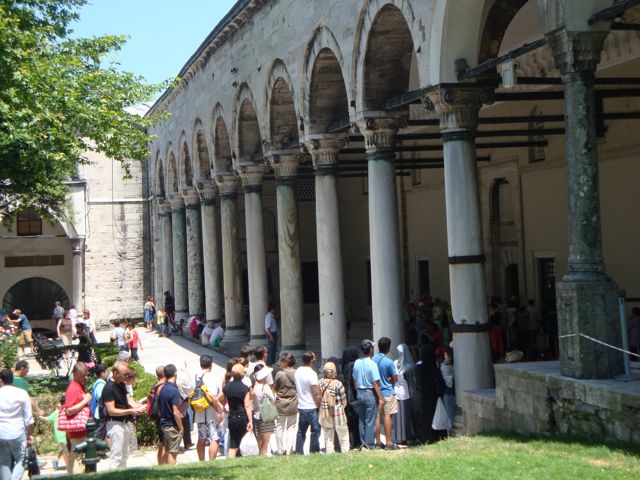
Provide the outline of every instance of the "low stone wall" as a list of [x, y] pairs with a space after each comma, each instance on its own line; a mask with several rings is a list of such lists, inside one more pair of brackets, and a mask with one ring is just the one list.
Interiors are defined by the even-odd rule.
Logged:
[[465, 392], [463, 399], [463, 408], [465, 419], [465, 433], [470, 434], [497, 429], [546, 434], [575, 434], [606, 440], [615, 440], [640, 444], [640, 381], [626, 382], [614, 380], [580, 380], [561, 376], [558, 362], [537, 362], [496, 365], [496, 389]]

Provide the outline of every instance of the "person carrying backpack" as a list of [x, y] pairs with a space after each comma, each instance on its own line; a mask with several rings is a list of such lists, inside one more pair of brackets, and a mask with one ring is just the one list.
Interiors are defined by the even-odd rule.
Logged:
[[90, 411], [91, 417], [95, 419], [97, 425], [95, 433], [96, 437], [103, 440], [106, 438], [106, 423], [105, 419], [101, 417], [100, 410], [104, 412], [104, 408], [100, 408], [101, 403], [103, 406], [102, 397], [102, 393], [108, 377], [108, 372], [106, 366], [102, 364], [100, 364], [95, 367], [96, 380], [93, 385], [91, 392]]
[[212, 372], [213, 358], [207, 354], [200, 357], [200, 366], [202, 370], [195, 378], [195, 387], [193, 392], [190, 397], [190, 405], [194, 412], [194, 421], [197, 425], [198, 437], [196, 448], [199, 460], [202, 461], [206, 460], [205, 455], [205, 447], [209, 445], [209, 460], [215, 460], [218, 452], [220, 438], [218, 437], [219, 425], [223, 419], [223, 408], [217, 398], [220, 392], [219, 384]]
[[146, 409], [150, 419], [154, 421], [156, 425], [156, 429], [159, 441], [158, 444], [157, 460], [159, 465], [164, 463], [163, 460], [165, 457], [165, 449], [163, 439], [162, 430], [159, 423], [159, 411], [158, 400], [160, 391], [162, 387], [166, 382], [166, 378], [164, 372], [164, 366], [160, 366], [156, 368], [156, 373], [157, 381], [151, 389], [149, 395], [147, 396]]

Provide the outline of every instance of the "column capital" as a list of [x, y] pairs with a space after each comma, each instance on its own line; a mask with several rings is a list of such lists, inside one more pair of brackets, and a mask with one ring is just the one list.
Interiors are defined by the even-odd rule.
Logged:
[[162, 217], [163, 216], [167, 216], [171, 214], [171, 205], [169, 201], [165, 199], [159, 199], [158, 202], [159, 215]]
[[364, 137], [365, 148], [367, 153], [386, 152], [394, 151], [397, 132], [399, 129], [407, 126], [407, 120], [403, 117], [365, 117], [354, 124], [353, 128], [362, 134]]
[[298, 169], [300, 164], [304, 159], [304, 155], [298, 151], [294, 150], [275, 150], [270, 152], [269, 165], [273, 168], [276, 179], [278, 183], [297, 182]]
[[444, 86], [436, 86], [430, 89], [422, 95], [422, 105], [426, 110], [437, 113], [439, 117], [441, 131], [476, 131], [478, 123], [478, 113], [483, 104], [492, 104], [494, 100], [494, 88], [470, 84], [451, 85]]
[[215, 203], [215, 200], [218, 194], [218, 189], [216, 184], [212, 181], [205, 184], [198, 184], [198, 191], [200, 198], [200, 203], [203, 205], [211, 205]]
[[181, 195], [176, 193], [169, 196], [169, 202], [171, 206], [171, 211], [176, 211], [184, 209], [185, 205], [184, 199], [183, 199]]
[[200, 202], [200, 197], [199, 192], [195, 189], [184, 189], [182, 194], [186, 208], [195, 208], [199, 206]]
[[239, 179], [234, 173], [228, 172], [229, 173], [221, 174], [217, 175], [215, 180], [218, 187], [220, 198], [228, 197], [236, 197], [238, 189]]
[[346, 146], [348, 142], [347, 138], [341, 136], [331, 135], [325, 135], [317, 137], [311, 137], [305, 140], [305, 144], [311, 155], [314, 169], [317, 174], [335, 174], [337, 170], [338, 159], [337, 156], [340, 150]]
[[82, 237], [78, 237], [76, 238], [72, 238], [71, 240], [72, 248], [72, 252], [74, 256], [81, 255], [84, 251], [85, 243], [85, 239]]
[[242, 186], [244, 193], [258, 193], [262, 191], [262, 184], [264, 175], [266, 172], [266, 167], [263, 165], [246, 165], [238, 168], [237, 172], [241, 180]]
[[589, 73], [593, 74], [600, 60], [604, 41], [609, 31], [589, 31], [571, 32], [564, 29], [560, 29], [547, 34], [547, 40], [553, 52], [555, 64], [560, 71], [562, 75], [576, 73]]

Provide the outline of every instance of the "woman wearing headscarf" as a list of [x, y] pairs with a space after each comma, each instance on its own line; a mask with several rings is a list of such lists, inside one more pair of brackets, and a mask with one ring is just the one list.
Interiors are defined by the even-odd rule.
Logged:
[[334, 453], [334, 434], [337, 438], [341, 453], [349, 451], [349, 433], [344, 410], [347, 404], [346, 393], [343, 383], [337, 377], [337, 370], [334, 362], [327, 362], [324, 366], [323, 372], [324, 376], [319, 382], [318, 387], [321, 393], [321, 401], [319, 415], [319, 422], [322, 428], [325, 440], [326, 452], [328, 454]]
[[410, 441], [414, 440], [415, 437], [413, 425], [413, 408], [412, 404], [415, 393], [415, 365], [408, 345], [404, 344], [397, 345], [397, 359], [395, 363], [397, 371], [397, 381], [394, 385], [394, 389], [398, 404], [398, 413], [393, 416], [393, 443], [405, 445]]
[[444, 395], [445, 385], [441, 372], [437, 364], [434, 345], [428, 344], [421, 349], [421, 360], [417, 363], [415, 368], [416, 384], [416, 391], [419, 397], [419, 400], [416, 408], [418, 416], [416, 420], [417, 434], [418, 439], [423, 443], [433, 443], [445, 437], [447, 433], [446, 430], [433, 430], [432, 423], [438, 399]]
[[347, 403], [345, 410], [350, 438], [350, 449], [359, 448], [362, 444], [359, 433], [358, 422], [358, 415], [356, 406], [357, 400], [357, 391], [353, 382], [353, 366], [355, 362], [359, 357], [359, 349], [355, 346], [348, 346], [343, 350], [342, 367], [342, 377], [346, 391]]

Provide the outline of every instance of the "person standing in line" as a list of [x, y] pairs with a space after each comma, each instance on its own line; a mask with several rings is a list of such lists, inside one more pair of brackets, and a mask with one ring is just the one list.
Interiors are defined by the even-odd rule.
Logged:
[[[77, 362], [74, 366], [72, 371], [73, 379], [67, 388], [65, 395], [65, 406], [67, 416], [72, 417], [77, 414], [91, 402], [91, 394], [85, 391], [85, 385], [88, 377], [89, 371], [85, 363]], [[86, 429], [78, 432], [67, 432], [69, 457], [67, 465], [67, 475], [73, 475], [74, 471], [74, 465], [77, 461], [80, 468], [80, 455], [75, 452], [74, 447], [86, 439]]]
[[436, 430], [432, 429], [432, 422], [435, 412], [438, 398], [444, 396], [444, 388], [445, 384], [440, 370], [436, 362], [435, 351], [435, 346], [428, 344], [423, 347], [421, 354], [421, 360], [416, 365], [416, 390], [420, 400], [418, 407], [419, 412], [417, 422], [417, 435], [421, 442], [427, 444], [434, 443], [442, 438], [446, 437], [446, 431]]
[[64, 309], [62, 306], [60, 301], [56, 301], [55, 306], [52, 312], [52, 319], [54, 320], [56, 329], [58, 324], [62, 318], [62, 317], [64, 313]]
[[266, 456], [269, 447], [269, 443], [271, 436], [275, 429], [275, 420], [265, 421], [262, 419], [260, 407], [264, 397], [267, 397], [269, 401], [274, 402], [275, 396], [271, 388], [266, 383], [267, 376], [271, 375], [272, 369], [259, 363], [254, 370], [254, 376], [256, 383], [253, 388], [253, 392], [252, 403], [254, 432], [258, 445], [260, 456]]
[[152, 297], [148, 296], [144, 306], [144, 323], [146, 328], [148, 332], [153, 332], [153, 318], [155, 311], [155, 304]]
[[453, 350], [449, 347], [444, 347], [444, 360], [440, 365], [440, 370], [445, 384], [444, 389], [443, 402], [449, 418], [452, 424], [453, 424], [455, 417], [457, 406], [456, 404], [454, 380], [454, 364]]
[[304, 454], [303, 448], [307, 432], [311, 427], [310, 449], [310, 453], [318, 453], [320, 450], [319, 442], [320, 428], [318, 417], [318, 411], [320, 404], [320, 391], [318, 385], [318, 377], [316, 373], [313, 369], [313, 365], [316, 359], [315, 353], [308, 351], [303, 353], [302, 360], [304, 365], [297, 369], [294, 376], [298, 401], [298, 428], [296, 440], [295, 454]]
[[334, 435], [337, 436], [338, 441], [341, 452], [348, 452], [350, 446], [349, 433], [344, 409], [347, 403], [346, 391], [341, 381], [337, 379], [337, 370], [334, 362], [327, 362], [324, 366], [323, 370], [324, 376], [319, 382], [319, 387], [321, 394], [320, 415], [320, 421], [325, 439], [326, 453], [329, 454], [334, 453]]
[[361, 347], [364, 357], [355, 361], [352, 376], [357, 391], [359, 431], [363, 449], [375, 449], [375, 427], [377, 414], [379, 408], [383, 408], [384, 402], [380, 387], [380, 376], [378, 368], [372, 359], [374, 351], [374, 345], [372, 341], [366, 339], [361, 342]]
[[267, 361], [268, 365], [273, 365], [276, 360], [278, 333], [277, 321], [275, 313], [275, 304], [271, 303], [268, 306], [268, 312], [265, 317], [265, 332], [267, 336], [269, 344], [268, 349], [268, 359]]
[[[372, 359], [376, 364], [378, 368], [380, 377], [380, 389], [383, 401], [383, 407], [378, 412], [376, 419], [376, 442], [377, 446], [389, 449], [394, 449], [398, 447], [392, 441], [392, 416], [396, 415], [398, 411], [397, 399], [395, 393], [394, 386], [397, 381], [397, 370], [394, 362], [386, 355], [390, 352], [391, 340], [387, 337], [381, 337], [378, 342], [379, 353], [375, 355]], [[386, 444], [381, 444], [381, 423], [384, 427]]]
[[21, 480], [25, 469], [26, 447], [32, 445], [34, 441], [32, 430], [34, 422], [29, 396], [24, 390], [13, 386], [13, 374], [10, 369], [0, 370], [0, 479], [5, 480]]
[[219, 384], [212, 371], [213, 360], [211, 356], [203, 354], [200, 358], [200, 366], [202, 370], [195, 378], [196, 382], [196, 386], [200, 383], [205, 386], [210, 397], [211, 401], [209, 407], [199, 412], [194, 412], [194, 421], [197, 425], [198, 438], [196, 447], [199, 460], [202, 461], [206, 460], [205, 451], [205, 446], [209, 446], [208, 452], [210, 461], [216, 459], [218, 452], [220, 439], [218, 435], [219, 427], [223, 420], [223, 408], [218, 400], [218, 396], [220, 392]]
[[30, 356], [34, 356], [33, 346], [32, 328], [26, 315], [19, 309], [15, 309], [9, 316], [10, 320], [18, 329], [17, 333], [19, 340], [19, 344], [22, 351], [22, 357], [26, 356], [25, 346], [30, 347]]
[[245, 377], [245, 369], [240, 363], [236, 363], [231, 369], [232, 380], [225, 383], [221, 394], [218, 399], [223, 404], [228, 406], [228, 419], [229, 442], [227, 458], [231, 458], [235, 457], [245, 434], [253, 430], [253, 424], [252, 420], [253, 416], [251, 397], [251, 389], [243, 381]]
[[397, 346], [398, 357], [395, 363], [397, 371], [397, 380], [394, 385], [394, 389], [398, 403], [398, 413], [393, 416], [393, 442], [397, 444], [407, 445], [409, 441], [413, 441], [415, 437], [413, 426], [413, 404], [415, 392], [415, 374], [414, 370], [415, 366], [410, 349], [407, 344], [401, 344]]
[[[265, 367], [268, 365], [264, 362], [267, 356], [267, 349], [262, 346], [257, 346], [254, 351], [255, 363], [251, 364], [248, 373], [253, 374], [256, 366], [261, 365]], [[270, 369], [268, 374], [266, 380], [267, 385], [272, 386], [274, 382], [273, 380], [272, 369]]]
[[106, 412], [106, 431], [107, 437], [110, 441], [110, 469], [126, 468], [129, 451], [129, 444], [133, 429], [134, 434], [133, 416], [144, 413], [144, 406], [134, 407], [130, 404], [127, 395], [126, 381], [129, 374], [129, 367], [127, 363], [122, 361], [115, 361], [112, 372], [112, 377], [104, 386], [102, 392], [102, 399], [104, 403]]
[[127, 324], [128, 329], [127, 332], [127, 339], [125, 343], [131, 353], [131, 358], [136, 361], [140, 361], [139, 360], [138, 350], [143, 351], [143, 346], [141, 340], [138, 333], [135, 328], [135, 324], [133, 320], [129, 320]]
[[358, 425], [357, 396], [357, 390], [352, 379], [354, 362], [358, 359], [359, 355], [358, 347], [353, 346], [348, 346], [343, 350], [342, 361], [342, 375], [347, 397], [347, 405], [345, 410], [350, 438], [350, 449], [355, 449], [360, 447], [361, 443]]
[[295, 437], [296, 431], [298, 402], [297, 398], [295, 380], [295, 371], [294, 367], [296, 363], [295, 356], [287, 352], [283, 352], [280, 357], [280, 365], [281, 369], [276, 375], [274, 381], [274, 391], [276, 395], [275, 405], [279, 415], [276, 421], [276, 439], [278, 456], [292, 453], [295, 447]]
[[106, 439], [106, 419], [100, 417], [100, 408], [99, 408], [103, 390], [109, 375], [107, 368], [104, 364], [100, 364], [95, 367], [94, 372], [96, 376], [96, 380], [93, 385], [91, 391], [92, 398], [90, 404], [91, 413], [97, 425], [96, 427], [95, 434], [96, 438], [102, 439]]
[[95, 332], [96, 328], [95, 323], [88, 309], [83, 309], [83, 319], [84, 323], [87, 327], [89, 336], [93, 344], [98, 343], [95, 336]]
[[180, 445], [183, 435], [183, 424], [181, 414], [179, 408], [182, 402], [182, 399], [176, 383], [177, 368], [172, 363], [164, 367], [165, 381], [164, 387], [160, 388], [158, 401], [159, 411], [159, 423], [162, 433], [162, 440], [164, 444], [165, 457], [162, 464], [174, 465], [177, 461], [177, 456], [180, 452]]

